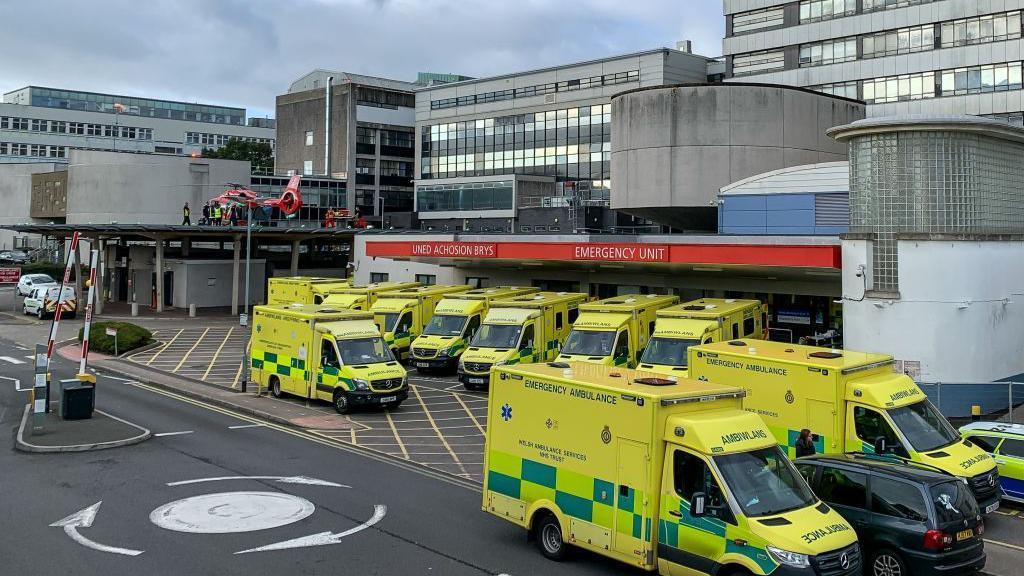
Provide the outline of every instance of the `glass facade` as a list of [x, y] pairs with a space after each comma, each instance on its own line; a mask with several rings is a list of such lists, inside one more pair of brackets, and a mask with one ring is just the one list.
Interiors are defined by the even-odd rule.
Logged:
[[609, 85], [613, 85], [639, 81], [639, 70], [634, 70], [539, 85], [525, 86], [513, 89], [469, 95], [460, 97], [435, 100], [431, 101], [431, 110], [437, 110], [477, 104], [496, 102], [540, 95], [580, 90]]
[[421, 185], [416, 188], [418, 212], [462, 211], [483, 210], [512, 210], [514, 203], [514, 183], [511, 179], [507, 181], [455, 183], [451, 184]]
[[988, 93], [1022, 89], [1022, 62], [1017, 61], [893, 76], [807, 87], [820, 92], [863, 100], [869, 104], [884, 103], [981, 93]]
[[93, 93], [34, 87], [30, 87], [30, 104], [36, 106], [108, 113], [117, 113], [136, 116], [226, 124], [245, 126], [245, 109], [196, 104]]
[[113, 125], [35, 119], [0, 116], [0, 130], [49, 133], [114, 138], [149, 141], [153, 139], [153, 130], [149, 128], [141, 128]]

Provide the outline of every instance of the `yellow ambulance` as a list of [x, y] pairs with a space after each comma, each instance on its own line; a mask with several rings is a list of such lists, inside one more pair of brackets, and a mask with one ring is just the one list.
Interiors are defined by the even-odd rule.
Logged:
[[370, 406], [396, 407], [408, 397], [407, 372], [392, 355], [370, 313], [338, 309], [327, 306], [293, 304], [255, 307], [250, 345], [251, 380], [277, 397], [285, 394], [331, 402], [339, 413], [345, 414], [355, 407]]
[[432, 370], [447, 371], [455, 368], [460, 357], [479, 328], [483, 317], [489, 309], [493, 301], [519, 295], [539, 292], [539, 288], [508, 286], [498, 286], [470, 290], [459, 294], [447, 295], [438, 303], [433, 316], [421, 335], [416, 338], [412, 343], [410, 364], [421, 372]]
[[339, 289], [350, 287], [350, 281], [340, 278], [295, 276], [291, 277], [277, 277], [268, 279], [267, 296], [267, 305], [300, 303], [307, 304], [321, 304], [327, 295]]
[[855, 532], [840, 515], [818, 499], [778, 445], [760, 417], [741, 409], [743, 390], [730, 386], [684, 380], [673, 381], [651, 372], [582, 363], [553, 363], [497, 367], [491, 375], [498, 383], [490, 388], [482, 510], [529, 530], [543, 555], [555, 560], [564, 556], [568, 543], [659, 574], [860, 576], [861, 555]]
[[993, 458], [972, 442], [964, 440], [909, 376], [894, 372], [894, 359], [889, 355], [822, 348], [767, 341], [733, 340], [690, 348], [689, 378], [742, 387], [747, 393], [743, 407], [764, 417], [779, 444], [795, 456], [795, 442], [802, 428], [810, 429], [817, 453], [863, 452], [888, 455], [921, 463], [961, 478], [967, 482], [980, 506], [988, 513], [999, 507], [999, 478]]
[[673, 295], [629, 295], [609, 298], [579, 305], [580, 313], [562, 347], [557, 360], [590, 362], [608, 365], [635, 367], [638, 359], [654, 331], [657, 311], [678, 303], [678, 297]]
[[695, 345], [737, 338], [765, 339], [767, 334], [767, 306], [756, 300], [703, 298], [658, 310], [653, 334], [639, 362], [639, 368], [685, 378], [687, 374], [688, 348]]
[[552, 360], [557, 356], [562, 343], [579, 313], [578, 306], [587, 300], [587, 295], [582, 293], [554, 292], [537, 292], [494, 301], [483, 321], [479, 330], [470, 342], [470, 346], [463, 354], [458, 364], [459, 379], [468, 390], [480, 389], [489, 385], [491, 368], [495, 366]]
[[324, 299], [323, 304], [335, 307], [356, 310], [368, 310], [376, 301], [380, 294], [395, 290], [420, 286], [419, 282], [380, 282], [361, 285], [353, 285], [346, 288], [341, 288], [335, 291]]
[[469, 285], [427, 285], [405, 288], [381, 293], [370, 309], [374, 317], [395, 357], [402, 361], [408, 358], [412, 341], [421, 334], [424, 328], [433, 316], [436, 306], [445, 296], [470, 290]]

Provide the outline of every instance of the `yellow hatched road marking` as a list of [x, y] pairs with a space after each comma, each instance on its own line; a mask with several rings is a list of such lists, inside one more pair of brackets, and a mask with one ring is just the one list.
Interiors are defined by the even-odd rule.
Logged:
[[179, 329], [175, 336], [156, 352], [146, 363], [146, 365], [149, 365], [165, 350], [183, 333], [184, 329]]
[[385, 414], [389, 425], [396, 441], [404, 457], [408, 459], [409, 455], [407, 450], [402, 440], [399, 435], [396, 427], [389, 410], [385, 410]]
[[202, 333], [189, 350], [189, 351], [184, 354], [181, 359], [172, 371], [172, 373], [176, 373], [186, 361], [194, 350], [198, 347], [210, 329], [208, 326]]
[[240, 361], [232, 383], [231, 388], [234, 388], [238, 387], [239, 379], [241, 374], [245, 359], [243, 354], [243, 359]]
[[410, 386], [424, 410], [430, 422], [432, 427], [452, 458], [455, 463], [462, 472], [463, 473], [467, 473], [466, 469], [464, 468], [455, 452], [448, 443], [444, 436], [434, 421], [429, 410], [421, 397], [417, 386]]
[[211, 359], [208, 367], [201, 379], [205, 381], [218, 357], [233, 332], [234, 328], [233, 325], [227, 333], [220, 345], [217, 349], [212, 359]]

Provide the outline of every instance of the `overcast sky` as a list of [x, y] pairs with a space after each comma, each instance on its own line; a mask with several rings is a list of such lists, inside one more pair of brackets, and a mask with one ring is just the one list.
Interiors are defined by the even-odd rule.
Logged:
[[274, 115], [274, 96], [285, 92], [291, 81], [317, 67], [413, 81], [417, 71], [449, 72], [479, 77], [578, 61], [675, 44], [679, 39], [691, 39], [696, 53], [718, 57], [724, 29], [720, 0], [104, 0], [0, 0], [0, 21], [4, 22], [4, 53], [0, 67], [0, 91], [5, 92], [28, 85], [36, 85], [246, 107], [250, 116]]

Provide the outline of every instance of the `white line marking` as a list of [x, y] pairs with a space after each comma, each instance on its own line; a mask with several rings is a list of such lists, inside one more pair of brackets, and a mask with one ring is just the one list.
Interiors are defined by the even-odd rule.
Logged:
[[130, 556], [136, 556], [143, 553], [143, 551], [108, 546], [90, 540], [78, 533], [78, 529], [91, 527], [102, 501], [100, 501], [92, 505], [50, 525], [52, 527], [62, 527], [67, 535], [73, 540], [81, 545], [97, 551], [112, 553]]
[[27, 359], [35, 361], [35, 356], [33, 355], [28, 355], [24, 356]]
[[20, 380], [12, 377], [0, 376], [0, 379], [11, 381], [14, 383], [16, 393], [17, 392], [26, 392], [32, 390], [32, 388], [26, 388], [24, 389], [20, 388]]
[[266, 551], [337, 544], [346, 536], [359, 532], [376, 524], [386, 515], [386, 505], [374, 505], [374, 515], [367, 521], [351, 529], [338, 533], [324, 532], [267, 545], [237, 552], [234, 554], [241, 554]]
[[23, 360], [14, 358], [7, 356], [0, 356], [0, 360], [2, 360], [12, 364], [18, 365], [26, 363]]
[[246, 424], [248, 425], [243, 425], [229, 426], [228, 429], [236, 430], [237, 429], [242, 429], [260, 427], [265, 427], [265, 424]]
[[179, 431], [177, 432], [172, 432], [158, 433], [152, 435], [155, 437], [159, 437], [170, 436], [190, 434], [195, 431]]
[[223, 477], [213, 477], [189, 480], [167, 483], [166, 486], [176, 486], [228, 480], [273, 480], [281, 483], [323, 486], [345, 488], [350, 488], [350, 486], [304, 476], [293, 476], [289, 477], [275, 476], [225, 476]]

